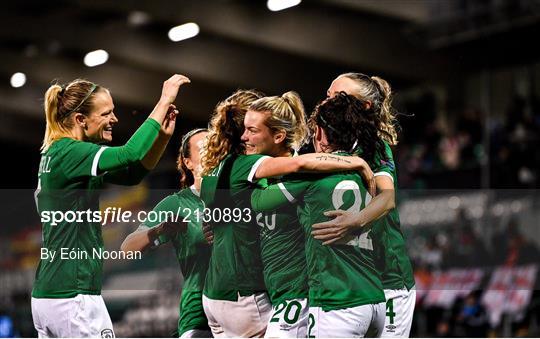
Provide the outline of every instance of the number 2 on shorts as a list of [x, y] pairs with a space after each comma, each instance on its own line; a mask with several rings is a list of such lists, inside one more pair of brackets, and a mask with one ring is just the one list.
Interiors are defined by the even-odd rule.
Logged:
[[315, 325], [315, 319], [314, 315], [310, 313], [308, 319], [308, 332], [307, 337], [310, 338], [315, 338], [315, 335], [312, 334], [312, 331]]

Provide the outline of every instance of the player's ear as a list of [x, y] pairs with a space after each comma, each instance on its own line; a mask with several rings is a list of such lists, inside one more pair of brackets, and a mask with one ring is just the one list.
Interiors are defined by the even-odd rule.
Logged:
[[189, 158], [184, 158], [183, 160], [184, 164], [189, 170], [193, 172], [195, 168], [195, 167], [192, 160]]
[[319, 142], [322, 140], [323, 134], [324, 132], [321, 127], [317, 125], [316, 127], [315, 134], [315, 140]]
[[73, 118], [76, 125], [83, 128], [84, 129], [86, 129], [87, 125], [87, 117], [83, 114], [79, 113], [75, 113]]
[[273, 134], [274, 142], [275, 144], [279, 144], [283, 142], [285, 140], [286, 136], [286, 132], [281, 130]]

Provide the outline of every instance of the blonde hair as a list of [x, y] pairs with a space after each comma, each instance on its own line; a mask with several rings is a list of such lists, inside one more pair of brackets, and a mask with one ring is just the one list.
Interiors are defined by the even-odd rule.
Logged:
[[83, 79], [76, 79], [65, 86], [61, 86], [56, 83], [50, 86], [44, 96], [44, 107], [46, 122], [45, 134], [41, 148], [41, 152], [46, 152], [54, 142], [64, 137], [72, 137], [71, 129], [73, 124], [70, 117], [77, 112], [89, 117], [93, 104], [95, 93], [105, 88]]
[[263, 94], [254, 90], [238, 90], [223, 101], [217, 104], [209, 124], [209, 131], [203, 151], [201, 160], [202, 172], [202, 176], [207, 175], [229, 154], [243, 154], [244, 148], [241, 139], [244, 129], [244, 117], [250, 105], [256, 100], [264, 96]]
[[308, 131], [305, 114], [304, 106], [301, 99], [297, 93], [293, 91], [289, 91], [279, 96], [264, 97], [253, 102], [249, 108], [249, 110], [269, 113], [265, 121], [265, 125], [274, 133], [282, 130], [286, 134], [284, 142], [287, 148], [296, 150], [300, 149], [307, 139], [308, 135]]
[[357, 84], [355, 92], [351, 94], [362, 100], [367, 100], [371, 102], [377, 115], [378, 121], [378, 132], [380, 137], [390, 145], [397, 145], [398, 141], [398, 124], [394, 108], [392, 106], [392, 91], [388, 82], [380, 77], [374, 76], [370, 76], [360, 73], [351, 72], [339, 75], [338, 78], [345, 77], [352, 80]]

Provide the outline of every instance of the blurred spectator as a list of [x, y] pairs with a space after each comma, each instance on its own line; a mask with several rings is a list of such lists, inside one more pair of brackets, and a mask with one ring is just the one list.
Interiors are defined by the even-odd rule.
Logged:
[[484, 244], [479, 238], [473, 228], [472, 222], [464, 209], [460, 209], [456, 216], [455, 225], [455, 229], [452, 233], [451, 231], [452, 237], [451, 241], [453, 245], [452, 252], [449, 251], [445, 257], [444, 266], [447, 267], [467, 267], [487, 265], [489, 261], [489, 254]]
[[0, 311], [0, 337], [3, 338], [11, 338], [16, 336], [12, 318], [3, 312]]
[[473, 291], [465, 298], [456, 318], [455, 326], [456, 324], [456, 336], [471, 337], [485, 337], [489, 328], [486, 310], [480, 301], [481, 291]]
[[538, 169], [540, 162], [540, 150], [537, 146], [540, 129], [540, 108], [538, 104], [538, 99], [534, 98], [529, 102], [520, 96], [514, 96], [505, 118], [505, 122], [493, 125], [490, 138], [491, 186], [499, 188], [531, 188], [538, 187]]
[[538, 263], [539, 259], [540, 253], [536, 246], [522, 235], [516, 218], [512, 218], [505, 229], [493, 236], [492, 243], [494, 247], [493, 250], [493, 256], [495, 259], [495, 264], [503, 264], [511, 266], [533, 263]]
[[427, 242], [425, 250], [421, 258], [421, 264], [428, 266], [432, 269], [436, 270], [441, 269], [443, 256], [443, 252], [437, 241], [437, 237], [434, 236]]

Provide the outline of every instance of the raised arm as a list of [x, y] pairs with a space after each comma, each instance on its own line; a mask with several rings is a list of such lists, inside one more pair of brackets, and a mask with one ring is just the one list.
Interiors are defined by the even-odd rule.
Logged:
[[150, 150], [141, 161], [142, 164], [146, 169], [150, 170], [154, 169], [162, 156], [168, 143], [174, 132], [175, 127], [176, 119], [178, 112], [175, 105], [171, 104], [169, 107], [167, 117], [164, 121], [162, 125], [159, 133]]
[[[147, 120], [143, 124], [133, 135], [124, 146], [103, 148], [97, 162], [97, 170], [100, 172], [117, 169], [139, 161], [141, 161], [144, 167], [148, 169], [153, 169], [161, 156], [174, 130], [176, 114], [173, 103], [181, 85], [189, 82], [189, 79], [181, 75], [174, 75], [164, 83], [161, 96], [159, 101]], [[158, 137], [163, 124], [162, 137]]]

